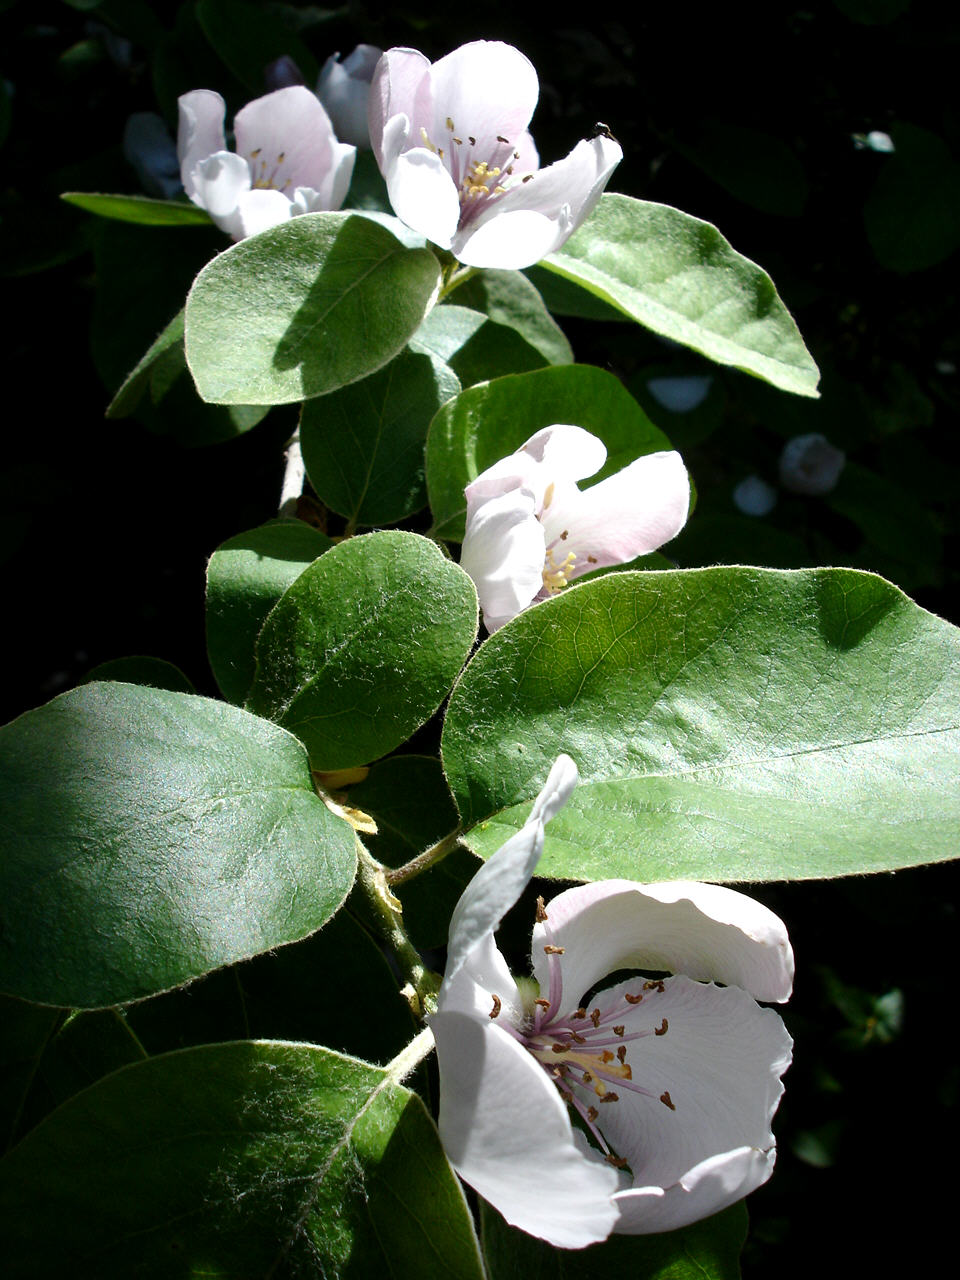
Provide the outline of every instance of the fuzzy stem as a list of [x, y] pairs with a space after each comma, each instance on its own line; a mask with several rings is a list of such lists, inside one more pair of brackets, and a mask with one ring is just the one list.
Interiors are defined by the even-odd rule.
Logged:
[[432, 1050], [435, 1044], [433, 1034], [429, 1027], [424, 1027], [414, 1038], [387, 1066], [387, 1070], [395, 1083], [401, 1083]]
[[471, 266], [461, 267], [455, 262], [453, 271], [445, 272], [441, 285], [438, 301], [443, 301], [456, 289], [475, 275], [479, 269]]
[[419, 953], [411, 941], [403, 924], [401, 904], [392, 893], [386, 881], [385, 868], [371, 856], [358, 837], [357, 842], [358, 864], [358, 882], [377, 917], [381, 936], [390, 948], [416, 999], [417, 1012], [431, 1012], [436, 1006], [435, 998], [439, 987], [439, 980], [424, 964]]
[[384, 869], [384, 878], [389, 885], [402, 883], [418, 875], [447, 856], [457, 845], [463, 828], [458, 827], [435, 844], [398, 868], [392, 869]]
[[285, 467], [283, 476], [278, 515], [283, 516], [296, 516], [298, 500], [302, 494], [305, 480], [305, 469], [300, 446], [299, 424], [285, 450]]

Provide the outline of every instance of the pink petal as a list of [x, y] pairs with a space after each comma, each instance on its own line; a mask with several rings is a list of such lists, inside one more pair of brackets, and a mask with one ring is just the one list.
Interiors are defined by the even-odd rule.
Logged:
[[373, 72], [368, 107], [368, 122], [370, 141], [380, 167], [384, 172], [383, 132], [386, 125], [394, 117], [401, 114], [413, 122], [417, 93], [432, 65], [422, 53], [408, 48], [393, 48], [384, 53]]
[[558, 224], [561, 236], [554, 248], [558, 247], [586, 218], [596, 205], [614, 170], [622, 158], [622, 150], [617, 142], [603, 136], [592, 139], [580, 140], [566, 158], [540, 169], [529, 182], [516, 182], [490, 211], [482, 214], [479, 222], [498, 214], [520, 209], [535, 210], [549, 217]]
[[439, 1013], [430, 1022], [436, 1041], [440, 1076], [439, 1131], [447, 1154], [456, 1171], [513, 1225], [563, 1248], [580, 1248], [606, 1238], [620, 1216], [612, 1197], [621, 1185], [617, 1173], [573, 1130], [566, 1108], [553, 1084], [524, 1047], [499, 1026], [458, 1013]]
[[263, 96], [249, 103], [238, 112], [234, 121], [237, 152], [249, 161], [254, 186], [267, 186], [291, 194], [297, 186], [322, 190], [334, 163], [335, 138], [329, 117], [316, 96], [303, 85], [294, 85]]
[[181, 178], [186, 194], [196, 203], [196, 185], [194, 179], [194, 170], [201, 161], [214, 154], [225, 150], [224, 126], [225, 104], [223, 99], [218, 93], [208, 90], [196, 90], [181, 96], [178, 100], [179, 119], [177, 145]]
[[[477, 41], [463, 45], [432, 65], [430, 75], [433, 115], [426, 127], [436, 147], [458, 147], [452, 140], [453, 134], [462, 140], [458, 151], [461, 173], [467, 164], [484, 161], [492, 166], [506, 168], [519, 141], [525, 135], [539, 96], [537, 72], [526, 56], [510, 45], [494, 41]], [[453, 123], [453, 130], [447, 129], [447, 119]]]
[[617, 1234], [644, 1234], [671, 1231], [715, 1214], [744, 1197], [768, 1180], [773, 1171], [776, 1150], [741, 1147], [714, 1156], [688, 1171], [680, 1180], [664, 1190], [658, 1187], [640, 1187], [615, 1194], [614, 1202], [621, 1215], [614, 1229]]
[[643, 968], [683, 974], [698, 980], [715, 980], [744, 989], [757, 999], [782, 1002], [790, 997], [793, 975], [793, 955], [785, 926], [775, 914], [751, 898], [728, 887], [681, 881], [646, 886], [624, 880], [611, 880], [574, 887], [553, 898], [546, 907], [552, 939], [547, 939], [542, 923], [533, 928], [534, 973], [543, 986], [547, 981], [547, 967], [541, 956], [545, 940], [564, 947], [564, 1007], [573, 1009], [582, 995], [607, 974], [621, 968]]

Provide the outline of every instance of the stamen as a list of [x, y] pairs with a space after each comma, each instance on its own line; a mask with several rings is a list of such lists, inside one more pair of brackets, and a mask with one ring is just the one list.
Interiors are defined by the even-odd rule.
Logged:
[[425, 128], [421, 126], [420, 131], [420, 135], [424, 145], [434, 154], [438, 154], [437, 147], [433, 144], [428, 135]]
[[599, 1112], [596, 1107], [590, 1106], [587, 1112], [588, 1118], [592, 1124], [599, 1116]]
[[447, 130], [453, 132], [455, 127], [452, 119], [448, 116], [445, 121]]
[[634, 1005], [639, 1004], [643, 999], [643, 994], [632, 995], [628, 993], [624, 993], [624, 997], [629, 1004]]
[[254, 159], [258, 158], [261, 153], [262, 148], [258, 147], [251, 152], [251, 158]]
[[582, 1081], [585, 1083], [591, 1083], [594, 1078], [591, 1072], [584, 1070], [582, 1077]]
[[543, 897], [542, 895], [537, 897], [536, 904], [536, 921], [539, 923], [544, 923], [548, 918]]
[[489, 1015], [490, 1020], [498, 1017], [501, 1011], [502, 1006], [500, 997], [496, 994], [492, 994], [493, 1007]]
[[659, 994], [665, 991], [663, 980], [659, 979], [660, 980], [651, 980], [644, 982], [643, 987], [645, 991], [657, 990]]
[[616, 1035], [622, 1037], [625, 1031], [625, 1024], [622, 1024], [613, 1026], [613, 1030]]
[[595, 1008], [590, 1015], [590, 1020], [595, 1028], [599, 1028], [600, 1018], [600, 1012], [599, 1008]]
[[560, 955], [564, 954], [565, 949], [551, 944], [545, 944], [543, 948], [545, 954], [550, 955]]
[[476, 138], [468, 135], [468, 140], [472, 147], [476, 145]]
[[627, 1050], [625, 1045], [620, 1045], [617, 1050], [617, 1058], [621, 1065], [624, 1064]]
[[581, 1020], [585, 1020], [587, 1016], [585, 1008], [579, 1007], [572, 1016], [576, 1019]]
[[524, 184], [532, 180], [535, 175], [533, 174], [527, 174], [522, 178], [521, 182]]
[[545, 490], [542, 506], [542, 510], [546, 510], [552, 502], [555, 490], [555, 482], [550, 482]]
[[608, 1091], [603, 1094], [598, 1100], [602, 1103], [614, 1102], [619, 1100], [619, 1095], [614, 1092]]
[[605, 1050], [600, 1054], [602, 1063], [609, 1063], [613, 1061], [615, 1056], [610, 1050]]
[[550, 1008], [550, 1002], [546, 999], [541, 997], [535, 999], [533, 1003], [542, 1008], [546, 1013]]
[[568, 585], [568, 575], [576, 561], [576, 553], [568, 552], [562, 563], [558, 565], [554, 557], [553, 548], [548, 548], [546, 553], [545, 564], [542, 575], [543, 586], [550, 595], [556, 594]]
[[628, 1163], [627, 1159], [623, 1157], [616, 1157], [609, 1153], [605, 1157], [606, 1161], [616, 1168], [621, 1169], [625, 1168]]
[[666, 1034], [668, 1029], [668, 1021], [664, 1016], [660, 1027], [655, 1029], [654, 1034], [657, 1036], [662, 1036]]
[[501, 135], [497, 135], [497, 141], [510, 146], [509, 140]]
[[669, 1091], [664, 1091], [664, 1094], [660, 1095], [659, 1100], [672, 1111], [676, 1110], [675, 1105], [671, 1099]]

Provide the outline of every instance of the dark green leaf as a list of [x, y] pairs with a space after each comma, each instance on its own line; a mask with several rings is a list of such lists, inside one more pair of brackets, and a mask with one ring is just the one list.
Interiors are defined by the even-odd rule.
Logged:
[[112, 194], [87, 192], [65, 192], [60, 196], [64, 201], [98, 216], [145, 226], [211, 226], [209, 213], [190, 202], [162, 200], [140, 195]]
[[808, 186], [803, 166], [792, 148], [776, 135], [740, 125], [711, 119], [704, 122], [690, 143], [678, 144], [678, 150], [732, 195], [747, 204], [768, 214], [797, 217], [803, 213], [808, 195]]
[[85, 684], [0, 729], [0, 829], [3, 833], [0, 869], [0, 990], [39, 1002], [72, 1007], [97, 1007], [135, 1000], [314, 932], [333, 914], [349, 890], [355, 870], [354, 832], [316, 796], [304, 751], [291, 735], [235, 707], [194, 696], [124, 684]]
[[512, 328], [541, 355], [546, 363], [554, 365], [573, 363], [573, 354], [566, 336], [550, 315], [538, 291], [520, 271], [485, 270], [472, 276], [456, 288], [451, 296], [457, 305], [481, 312], [498, 324]]
[[564, 811], [549, 825], [539, 874], [565, 878], [756, 880], [824, 877], [896, 868], [957, 857], [960, 803], [955, 782], [960, 710], [960, 631], [919, 608], [883, 579], [851, 570], [774, 571], [751, 568], [715, 568], [680, 572], [614, 573], [574, 588], [521, 614], [483, 644], [451, 695], [443, 737], [444, 766], [474, 849], [486, 857], [525, 821], [530, 802], [559, 751], [570, 752], [583, 779]]
[[670, 447], [669, 442], [612, 374], [588, 365], [559, 366], [500, 378], [469, 389], [443, 407], [429, 427], [426, 456], [427, 486], [437, 534], [443, 538], [463, 539], [465, 510], [464, 487], [479, 473], [520, 446], [539, 429], [558, 422], [582, 426], [602, 439], [609, 450], [606, 464], [591, 483], [615, 473], [638, 456]]
[[326, 394], [377, 371], [398, 354], [418, 327], [438, 285], [439, 265], [429, 249], [408, 249], [373, 218], [343, 213], [319, 213], [300, 216], [237, 244], [210, 262], [197, 278], [186, 303], [186, 357], [202, 398], [213, 403], [276, 404]]
[[83, 684], [98, 681], [114, 681], [188, 693], [196, 693], [195, 687], [186, 675], [175, 665], [160, 658], [139, 655], [108, 660], [91, 669], [84, 678]]
[[229, 701], [243, 703], [254, 677], [256, 640], [267, 615], [286, 590], [305, 568], [334, 545], [325, 535], [300, 520], [278, 520], [232, 537], [219, 546], [208, 563], [206, 628], [208, 658], [219, 687]]
[[0, 1166], [0, 1203], [6, 1223], [5, 1262], [7, 1276], [157, 1277], [186, 1276], [324, 1276], [355, 1280], [386, 1274], [396, 1280], [482, 1280], [483, 1271], [469, 1210], [422, 1102], [380, 1069], [311, 1045], [270, 1042], [212, 1045], [166, 1055], [120, 1070], [69, 1101], [29, 1135]]
[[712, 360], [741, 369], [786, 390], [805, 396], [817, 396], [818, 370], [767, 273], [734, 250], [715, 227], [673, 208], [608, 192], [587, 221], [558, 252], [550, 255], [540, 264], [619, 307], [625, 314], [661, 335], [697, 350]]
[[884, 158], [881, 170], [864, 206], [864, 217], [868, 239], [876, 257], [882, 265], [898, 272], [918, 271], [934, 266], [952, 254], [960, 244], [960, 168], [946, 142], [936, 134], [911, 124], [897, 124], [891, 130], [895, 153]]
[[198, 0], [196, 8], [197, 17], [212, 48], [230, 70], [253, 94], [262, 95], [265, 91], [264, 73], [268, 65], [283, 54], [292, 57], [308, 85], [314, 85], [319, 70], [315, 58], [305, 44], [286, 25], [279, 14], [244, 0]]
[[302, 453], [309, 479], [321, 501], [349, 520], [351, 527], [389, 524], [405, 518], [425, 506], [424, 450], [428, 425], [441, 405], [460, 391], [460, 380], [442, 360], [407, 349], [378, 373], [304, 406], [300, 428]]
[[479, 311], [446, 303], [432, 310], [411, 340], [411, 349], [428, 353], [443, 360], [452, 368], [463, 387], [508, 373], [520, 373], [543, 367], [549, 361], [514, 328], [495, 322]]
[[182, 308], [158, 336], [118, 389], [106, 412], [106, 418], [123, 418], [134, 411], [149, 387], [153, 403], [158, 403], [174, 381], [186, 368], [183, 346], [184, 314]]
[[472, 582], [432, 541], [409, 532], [383, 531], [345, 540], [304, 571], [266, 619], [257, 648], [257, 673], [247, 706], [287, 727], [307, 745], [314, 769], [334, 770], [368, 762], [394, 749], [431, 716], [452, 686], [476, 636], [478, 605]]

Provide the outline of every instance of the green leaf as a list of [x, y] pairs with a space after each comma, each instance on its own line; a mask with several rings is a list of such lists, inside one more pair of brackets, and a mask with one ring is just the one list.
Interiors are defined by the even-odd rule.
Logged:
[[161, 332], [144, 355], [122, 383], [106, 411], [106, 418], [115, 419], [126, 417], [134, 411], [149, 388], [153, 403], [158, 403], [175, 380], [186, 367], [183, 347], [184, 313], [182, 308]]
[[577, 283], [653, 331], [689, 347], [715, 361], [748, 372], [784, 390], [807, 396], [817, 396], [818, 370], [770, 278], [761, 268], [735, 251], [714, 226], [670, 207], [607, 192], [589, 219], [560, 250], [544, 259], [540, 265]]
[[647, 1280], [740, 1280], [739, 1256], [747, 1235], [747, 1211], [742, 1201], [716, 1215], [685, 1228], [661, 1234], [638, 1236], [613, 1235], [606, 1241], [581, 1250], [560, 1250], [507, 1224], [497, 1212], [481, 1200], [481, 1227], [484, 1252], [488, 1267], [489, 1280], [607, 1280], [619, 1276]]
[[198, 0], [196, 11], [198, 20], [214, 51], [234, 75], [254, 94], [264, 94], [264, 69], [281, 55], [289, 55], [298, 66], [307, 84], [314, 85], [319, 70], [315, 58], [300, 38], [289, 29], [280, 16], [244, 0]]
[[519, 271], [485, 270], [475, 274], [456, 287], [452, 296], [457, 305], [481, 312], [498, 324], [512, 328], [541, 355], [546, 363], [553, 365], [573, 363], [573, 353], [566, 336], [550, 315], [536, 287]]
[[65, 1017], [63, 1011], [0, 996], [0, 1152], [5, 1151], [20, 1134], [25, 1103], [33, 1087], [46, 1046]]
[[308, 476], [321, 502], [348, 519], [351, 527], [389, 524], [403, 519], [425, 506], [424, 449], [428, 425], [441, 405], [460, 391], [460, 381], [441, 359], [407, 349], [387, 366], [371, 376], [304, 406], [300, 426], [301, 449]]
[[83, 679], [83, 684], [100, 681], [114, 681], [188, 693], [196, 693], [195, 687], [186, 675], [172, 663], [156, 657], [136, 655], [109, 660], [99, 664], [90, 670]]
[[579, 283], [562, 277], [542, 266], [538, 265], [525, 269], [523, 273], [539, 292], [550, 314], [599, 321], [629, 322], [629, 317], [619, 308], [581, 287]]
[[694, 138], [688, 143], [677, 143], [677, 150], [736, 198], [765, 213], [796, 218], [803, 213], [809, 192], [804, 168], [793, 149], [782, 139], [773, 134], [733, 123], [709, 119], [702, 122]]
[[311, 1045], [247, 1041], [185, 1050], [122, 1069], [69, 1101], [22, 1141], [0, 1166], [0, 1205], [8, 1225], [4, 1262], [9, 1278], [67, 1274], [121, 1277], [316, 1275], [361, 1280], [384, 1274], [396, 1280], [484, 1280], [479, 1251], [463, 1193], [443, 1154], [435, 1127], [418, 1098], [383, 1070]]
[[639, 455], [670, 448], [670, 443], [613, 375], [589, 365], [557, 366], [496, 379], [467, 390], [440, 410], [429, 428], [426, 455], [427, 485], [437, 536], [459, 540], [463, 539], [465, 512], [464, 487], [487, 467], [520, 447], [533, 433], [553, 423], [570, 423], [584, 427], [603, 440], [608, 450], [607, 462], [591, 483], [615, 473]]
[[411, 349], [433, 355], [449, 364], [464, 387], [504, 374], [525, 372], [542, 367], [548, 363], [544, 356], [513, 327], [495, 322], [481, 312], [445, 302], [431, 311], [411, 340]]
[[63, 192], [60, 198], [66, 202], [98, 216], [115, 220], [147, 226], [201, 226], [210, 227], [211, 221], [207, 212], [190, 202], [164, 200], [138, 195], [114, 194], [86, 192]]
[[442, 742], [445, 770], [475, 851], [486, 857], [525, 821], [530, 802], [559, 751], [575, 758], [583, 781], [562, 813], [549, 824], [538, 874], [582, 880], [622, 876], [644, 882], [686, 878], [722, 881], [813, 878], [891, 869], [956, 857], [960, 814], [956, 765], [960, 711], [960, 631], [921, 609], [883, 579], [851, 570], [783, 571], [722, 567], [679, 572], [615, 573], [572, 588], [520, 615], [482, 645], [451, 695]]
[[477, 597], [470, 578], [429, 540], [409, 532], [384, 531], [344, 540], [301, 574], [266, 619], [257, 648], [257, 673], [247, 707], [284, 725], [307, 745], [314, 769], [333, 770], [366, 763], [394, 749], [431, 716], [451, 687], [476, 637], [478, 613]]
[[[346, 801], [376, 819], [378, 835], [364, 837], [364, 842], [376, 858], [390, 868], [400, 867], [440, 840], [458, 827], [458, 816], [439, 760], [428, 757], [402, 754], [374, 764], [365, 780], [349, 788]], [[479, 866], [475, 857], [460, 847], [425, 872], [393, 889], [402, 901], [405, 926], [420, 949], [441, 947], [446, 943], [451, 914], [462, 893]]]
[[186, 357], [202, 398], [213, 403], [277, 404], [323, 395], [375, 372], [398, 354], [418, 327], [439, 284], [439, 264], [429, 249], [408, 249], [373, 218], [345, 213], [319, 213], [299, 216], [237, 244], [210, 262], [194, 281], [186, 306]]
[[206, 629], [207, 651], [211, 669], [226, 699], [241, 704], [249, 691], [255, 673], [255, 647], [263, 622], [278, 600], [306, 567], [334, 545], [327, 536], [300, 520], [277, 520], [230, 538], [219, 546], [208, 563]]
[[883, 158], [880, 172], [864, 206], [864, 217], [868, 240], [877, 259], [884, 267], [903, 273], [928, 269], [952, 255], [960, 245], [960, 167], [946, 142], [936, 134], [914, 125], [899, 122], [890, 130], [896, 151]]
[[354, 832], [316, 797], [303, 747], [281, 729], [234, 707], [195, 696], [129, 685], [106, 683], [83, 685], [0, 729], [0, 991], [43, 1003], [87, 1009], [130, 1001], [178, 985], [214, 969], [308, 935], [322, 925], [344, 900], [356, 869]]

